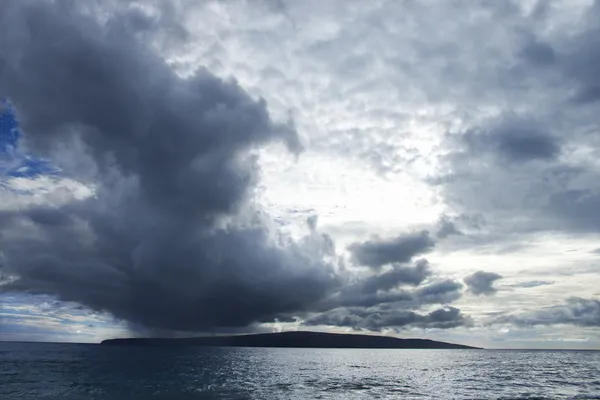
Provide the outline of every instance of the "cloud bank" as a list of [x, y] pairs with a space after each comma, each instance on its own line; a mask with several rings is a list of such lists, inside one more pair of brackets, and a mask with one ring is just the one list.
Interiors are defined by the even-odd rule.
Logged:
[[327, 237], [311, 231], [299, 242], [279, 235], [252, 202], [252, 190], [260, 176], [253, 151], [268, 142], [280, 141], [294, 154], [303, 149], [292, 126], [271, 121], [264, 101], [251, 98], [235, 81], [220, 80], [203, 68], [186, 78], [176, 75], [162, 59], [153, 53], [138, 35], [151, 22], [133, 10], [117, 8], [103, 22], [78, 2], [58, 1], [54, 2], [11, 2], [0, 5], [0, 92], [6, 95], [14, 106], [29, 150], [56, 160], [68, 175], [93, 188], [93, 195], [82, 200], [0, 212], [4, 274], [14, 275], [17, 279], [1, 287], [4, 292], [14, 290], [55, 295], [62, 300], [78, 302], [96, 310], [107, 310], [116, 317], [153, 327], [186, 330], [248, 325], [252, 322], [307, 308], [336, 285], [334, 250]]
[[[408, 266], [414, 256], [430, 251], [434, 243], [426, 231], [404, 234], [394, 239], [360, 242], [351, 247], [357, 262], [376, 269], [393, 262], [391, 270], [354, 278], [342, 267], [332, 238], [318, 231], [312, 216], [303, 237], [296, 240], [278, 230], [270, 217], [258, 207], [252, 194], [260, 178], [257, 150], [268, 143], [282, 143], [293, 156], [301, 153], [303, 148], [292, 122], [278, 123], [271, 119], [264, 100], [251, 97], [235, 80], [221, 80], [202, 67], [185, 77], [177, 74], [151, 47], [155, 23], [170, 16], [164, 9], [158, 17], [144, 14], [140, 9], [113, 4], [103, 15], [77, 2], [61, 0], [3, 4], [0, 8], [0, 66], [0, 92], [10, 100], [20, 124], [26, 150], [55, 161], [63, 175], [90, 189], [87, 197], [0, 210], [0, 235], [2, 242], [2, 275], [11, 277], [0, 290], [50, 296], [111, 314], [132, 324], [160, 330], [201, 331], [230, 328], [312, 315], [306, 325], [319, 320], [328, 325], [339, 325], [318, 312], [338, 313], [355, 306], [356, 329], [379, 329], [387, 325], [401, 327], [408, 325], [449, 327], [463, 324], [464, 317], [457, 308], [444, 308], [420, 314], [415, 311], [396, 311], [380, 321], [364, 315], [373, 306], [394, 304], [413, 309], [454, 300], [461, 286], [421, 286], [432, 275], [425, 259]], [[395, 290], [404, 284], [418, 289]], [[453, 296], [436, 296], [453, 291]]]

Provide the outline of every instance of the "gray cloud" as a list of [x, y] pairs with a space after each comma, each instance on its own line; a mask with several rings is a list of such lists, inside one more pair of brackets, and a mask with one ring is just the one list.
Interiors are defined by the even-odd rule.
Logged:
[[437, 238], [442, 239], [452, 235], [462, 235], [462, 232], [458, 229], [454, 220], [447, 216], [443, 216], [438, 222], [437, 226], [436, 233]]
[[552, 160], [560, 154], [560, 144], [558, 140], [546, 132], [535, 122], [524, 120], [510, 116], [506, 116], [497, 121], [491, 122], [489, 127], [482, 131], [477, 130], [466, 132], [461, 138], [466, 142], [469, 152], [476, 153], [488, 152], [499, 155], [502, 159], [511, 162], [524, 162], [532, 160]]
[[521, 52], [521, 56], [528, 61], [536, 65], [541, 66], [550, 66], [556, 63], [556, 54], [554, 48], [550, 44], [538, 41], [539, 40], [531, 40], [522, 48]]
[[[471, 324], [471, 319], [463, 314], [457, 308], [446, 306], [462, 297], [463, 285], [459, 282], [447, 279], [433, 281], [411, 290], [404, 288], [373, 292], [369, 290], [365, 291], [361, 282], [346, 286], [333, 296], [323, 302], [318, 309], [322, 312], [310, 315], [304, 321], [305, 325], [320, 325], [350, 327], [354, 329], [380, 330], [389, 328], [399, 330], [405, 327], [412, 327], [449, 328]], [[443, 307], [428, 314], [419, 311], [423, 309], [429, 309], [433, 305], [443, 305]]]
[[445, 280], [435, 281], [426, 285], [421, 286], [411, 291], [403, 289], [386, 292], [369, 293], [358, 295], [346, 296], [345, 302], [339, 302], [334, 306], [362, 306], [366, 307], [379, 306], [383, 308], [390, 307], [409, 309], [419, 309], [426, 305], [437, 304], [449, 304], [459, 299], [462, 295], [462, 291], [463, 285], [456, 281], [447, 279]]
[[535, 287], [552, 285], [556, 282], [553, 281], [537, 280], [531, 280], [533, 281], [528, 281], [522, 282], [512, 285], [513, 287], [526, 288], [531, 288]]
[[467, 317], [458, 309], [453, 307], [443, 307], [426, 314], [420, 314], [412, 311], [400, 310], [375, 311], [360, 309], [339, 309], [318, 315], [305, 321], [304, 325], [320, 325], [344, 327], [348, 327], [357, 330], [364, 329], [374, 331], [380, 331], [384, 329], [393, 329], [398, 330], [407, 327], [412, 327], [446, 329], [469, 325], [472, 321]]
[[[544, 36], [527, 34], [537, 22], [522, 5], [511, 2], [506, 7], [483, 2], [465, 4], [463, 0], [451, 0], [433, 7], [424, 3], [372, 2], [368, 8], [356, 7], [341, 9], [347, 2], [333, 0], [325, 4], [300, 5], [287, 1], [287, 14], [292, 16], [298, 28], [292, 39], [281, 32], [290, 28], [281, 20], [276, 29], [265, 31], [280, 45], [278, 56], [284, 61], [281, 66], [270, 64], [264, 77], [278, 88], [293, 87], [298, 97], [293, 100], [303, 102], [302, 111], [326, 123], [307, 123], [307, 129], [320, 132], [311, 138], [312, 149], [340, 155], [363, 163], [382, 175], [411, 172], [413, 166], [427, 164], [427, 155], [414, 145], [412, 127], [407, 126], [410, 120], [427, 123], [449, 122], [468, 117], [479, 107], [488, 110], [500, 103], [520, 106], [528, 101], [521, 96], [534, 68], [512, 68], [516, 57], [524, 58], [520, 64], [545, 62], [543, 51], [532, 49], [548, 42]], [[337, 112], [364, 117], [366, 123], [345, 125], [328, 116]], [[248, 46], [255, 46], [255, 35], [247, 34], [241, 27], [236, 33], [236, 39]], [[315, 73], [319, 78], [296, 79], [287, 67]], [[322, 28], [324, 20], [336, 26], [335, 33]], [[291, 49], [302, 45], [302, 57], [299, 61]], [[228, 53], [219, 46], [215, 51], [219, 56]], [[434, 115], [422, 116], [424, 110], [430, 110]], [[308, 99], [319, 98], [318, 106]], [[328, 85], [335, 85], [335, 92], [328, 90]], [[274, 97], [287, 96], [279, 91]], [[442, 28], [444, 36], [436, 34]], [[501, 20], [503, 25], [493, 25]], [[387, 104], [397, 104], [391, 109]], [[439, 21], [444, 18], [443, 28]]]
[[431, 268], [427, 260], [422, 259], [415, 261], [413, 266], [396, 264], [381, 273], [355, 276], [347, 280], [343, 286], [328, 298], [319, 304], [318, 310], [325, 311], [341, 307], [362, 307], [367, 308], [386, 305], [392, 303], [401, 308], [419, 309], [425, 305], [434, 304], [448, 304], [461, 297], [463, 284], [452, 280], [431, 280], [432, 273]]
[[[464, 112], [463, 122], [449, 132], [447, 145], [452, 151], [440, 156], [441, 164], [440, 173], [431, 181], [439, 185], [447, 202], [456, 213], [481, 213], [495, 233], [493, 241], [523, 241], [517, 236], [542, 231], [566, 232], [576, 234], [599, 231], [600, 221], [592, 210], [598, 207], [600, 196], [597, 183], [599, 176], [594, 160], [598, 158], [598, 90], [600, 79], [597, 69], [592, 67], [600, 58], [598, 38], [600, 7], [595, 1], [591, 6], [581, 10], [583, 17], [573, 32], [564, 26], [553, 34], [547, 34], [542, 27], [556, 23], [557, 10], [547, 9], [543, 12], [527, 14], [527, 24], [514, 14], [509, 17], [510, 23], [518, 24], [513, 42], [519, 44], [513, 53], [502, 53], [491, 65], [498, 66], [505, 62], [513, 66], [507, 70], [512, 83], [501, 89], [490, 82], [488, 94], [498, 97], [493, 112], [472, 113]], [[456, 107], [462, 109], [466, 104], [460, 103]]]
[[446, 304], [451, 303], [461, 298], [463, 285], [459, 282], [447, 279], [431, 283], [426, 286], [422, 286], [415, 291], [415, 297], [419, 303], [426, 304]]
[[[297, 243], [277, 236], [268, 217], [261, 214], [253, 205], [250, 194], [259, 176], [253, 149], [274, 141], [283, 142], [294, 154], [302, 150], [293, 126], [271, 122], [264, 100], [254, 100], [234, 81], [223, 81], [202, 68], [186, 79], [178, 76], [143, 44], [145, 34], [157, 29], [147, 24], [125, 23], [121, 8], [105, 7], [109, 19], [103, 24], [82, 9], [81, 3], [69, 1], [1, 3], [0, 10], [0, 92], [11, 100], [16, 109], [28, 149], [58, 162], [66, 175], [94, 186], [94, 196], [59, 206], [34, 207], [23, 211], [5, 211], [0, 224], [1, 245], [7, 260], [2, 271], [18, 279], [2, 286], [2, 290], [46, 294], [112, 313], [115, 317], [158, 329], [195, 330], [216, 327], [235, 327], [308, 308], [340, 283], [335, 271], [335, 249], [331, 239], [313, 229]], [[91, 165], [91, 169], [81, 170], [72, 166]]]
[[567, 324], [588, 327], [600, 327], [600, 300], [596, 299], [586, 299], [575, 297], [571, 297], [563, 304], [547, 307], [534, 311], [513, 315], [500, 317], [496, 322], [503, 323], [509, 323], [521, 326], [550, 325]]
[[493, 283], [497, 280], [502, 278], [502, 276], [496, 273], [486, 272], [482, 271], [478, 271], [464, 278], [464, 281], [468, 288], [473, 294], [478, 295], [487, 295], [487, 296], [495, 294], [497, 290], [493, 287]]
[[432, 250], [435, 244], [434, 240], [429, 236], [429, 232], [425, 231], [421, 231], [401, 235], [395, 238], [387, 239], [377, 238], [363, 242], [354, 243], [348, 247], [356, 264], [377, 268], [387, 264], [396, 263], [404, 263], [410, 261], [414, 256], [425, 253]]
[[[589, 188], [575, 189], [565, 188], [565, 189], [549, 195], [545, 211], [550, 217], [554, 217], [563, 223], [563, 229], [573, 231], [589, 231], [596, 232], [600, 231], [600, 217], [595, 211], [600, 204], [600, 193], [598, 188], [594, 187], [587, 187]], [[586, 180], [592, 178], [589, 172], [581, 172], [572, 178], [572, 181], [581, 180]]]
[[400, 265], [395, 265], [389, 270], [377, 275], [373, 275], [361, 282], [362, 291], [368, 293], [373, 293], [380, 290], [382, 291], [386, 291], [402, 284], [417, 286], [421, 284], [431, 273], [429, 269], [429, 263], [424, 259], [417, 261], [413, 267]]
[[598, 32], [600, 28], [600, 4], [596, 0], [586, 14], [582, 22], [582, 29], [575, 36], [571, 38], [568, 49], [562, 54], [563, 58], [561, 67], [565, 76], [575, 82], [578, 88], [578, 92], [574, 99], [577, 103], [583, 105], [597, 103], [600, 98], [600, 72], [594, 67], [600, 60], [600, 56]]

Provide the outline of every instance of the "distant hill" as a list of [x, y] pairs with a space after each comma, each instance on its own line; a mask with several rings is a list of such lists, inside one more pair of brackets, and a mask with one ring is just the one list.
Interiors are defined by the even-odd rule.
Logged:
[[430, 340], [426, 339], [401, 339], [392, 337], [368, 335], [323, 333], [319, 332], [290, 332], [259, 334], [186, 338], [137, 338], [104, 340], [101, 345], [126, 346], [134, 345], [145, 346], [211, 346], [234, 347], [267, 347], [290, 348], [371, 348], [394, 349], [476, 349], [476, 347]]

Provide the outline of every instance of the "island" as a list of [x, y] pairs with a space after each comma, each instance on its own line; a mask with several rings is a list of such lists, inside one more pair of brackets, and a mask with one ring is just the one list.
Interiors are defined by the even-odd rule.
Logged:
[[313, 348], [355, 348], [378, 349], [479, 349], [475, 347], [425, 339], [404, 339], [387, 336], [383, 336], [359, 334], [343, 334], [305, 331], [289, 331], [289, 332], [241, 335], [196, 337], [188, 338], [137, 338], [111, 339], [102, 341], [100, 345], [123, 346], [201, 346], [224, 347]]

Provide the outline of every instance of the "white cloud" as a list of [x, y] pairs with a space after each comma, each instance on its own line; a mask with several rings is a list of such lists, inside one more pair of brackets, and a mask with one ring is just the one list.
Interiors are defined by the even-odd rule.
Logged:
[[44, 205], [59, 206], [75, 200], [81, 200], [93, 195], [94, 191], [93, 187], [88, 186], [70, 178], [49, 176], [41, 175], [33, 178], [21, 177], [10, 178], [5, 180], [5, 190], [0, 190], [0, 211], [7, 211], [39, 205]]

